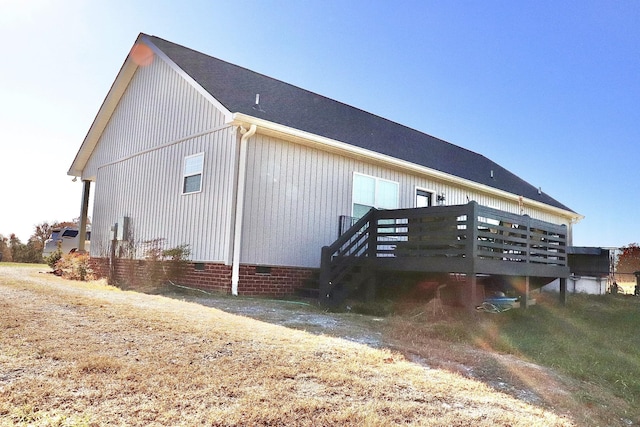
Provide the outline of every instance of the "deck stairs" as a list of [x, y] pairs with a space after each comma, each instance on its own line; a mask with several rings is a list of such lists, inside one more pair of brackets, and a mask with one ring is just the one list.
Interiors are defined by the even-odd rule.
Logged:
[[372, 264], [375, 260], [375, 254], [370, 253], [371, 245], [375, 245], [371, 239], [375, 235], [370, 229], [373, 225], [372, 220], [376, 211], [372, 209], [364, 216], [349, 228], [331, 245], [322, 249], [321, 266], [319, 280], [319, 300], [322, 305], [329, 308], [339, 306], [347, 296], [363, 286], [372, 282], [374, 278], [372, 274], [376, 267]]

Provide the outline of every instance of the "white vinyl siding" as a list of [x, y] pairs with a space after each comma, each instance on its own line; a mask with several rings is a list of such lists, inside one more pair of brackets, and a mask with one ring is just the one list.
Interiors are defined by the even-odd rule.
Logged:
[[[231, 203], [234, 183], [232, 166], [236, 158], [235, 145], [227, 143], [236, 136], [227, 130], [190, 140], [163, 150], [158, 150], [101, 168], [96, 183], [92, 230], [92, 256], [100, 256], [100, 245], [107, 249], [110, 226], [123, 216], [130, 217], [130, 227], [137, 245], [142, 246], [143, 242], [159, 238], [164, 239], [168, 248], [188, 243], [191, 253], [191, 259], [195, 261], [215, 261], [224, 262], [228, 260], [231, 243], [232, 217]], [[204, 191], [187, 197], [181, 195], [182, 163], [174, 160], [209, 147], [202, 177]], [[103, 251], [102, 257], [109, 253]]]
[[138, 68], [104, 130], [96, 147], [88, 161], [83, 173], [82, 179], [95, 179], [99, 167], [163, 145], [179, 142], [188, 136], [196, 136], [201, 133], [226, 127], [224, 114], [218, 110], [168, 65], [161, 60], [155, 60], [150, 66]]
[[[385, 202], [394, 198], [382, 198], [379, 208], [414, 208], [416, 201], [416, 188], [424, 188], [435, 194], [446, 194], [446, 205], [465, 204], [470, 200], [514, 213], [520, 213], [517, 197], [512, 200], [500, 199], [473, 192], [461, 187], [387, 167], [293, 143], [258, 133], [250, 139], [248, 147], [247, 172], [241, 263], [261, 265], [319, 267], [321, 248], [334, 242], [339, 235], [339, 216], [353, 216], [353, 189], [355, 173], [376, 178], [397, 186], [397, 205]], [[566, 219], [526, 206], [524, 211], [532, 217], [555, 223], [566, 223]], [[365, 204], [371, 203], [371, 198], [363, 198], [359, 201]]]
[[[160, 59], [149, 66], [138, 69], [106, 127], [82, 175], [96, 179], [93, 215], [91, 256], [108, 256], [109, 234], [111, 226], [122, 216], [129, 217], [134, 244], [143, 248], [145, 240], [164, 239], [168, 248], [188, 243], [192, 261], [229, 262], [232, 237], [233, 195], [236, 169], [238, 137], [234, 128], [224, 123], [224, 115]], [[196, 155], [202, 155], [201, 191], [184, 197], [183, 190], [185, 171], [184, 159]]]

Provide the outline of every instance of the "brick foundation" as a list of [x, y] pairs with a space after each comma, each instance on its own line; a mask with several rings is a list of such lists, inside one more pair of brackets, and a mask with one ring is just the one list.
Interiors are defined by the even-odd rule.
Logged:
[[[280, 297], [294, 294], [295, 290], [304, 286], [305, 282], [312, 276], [315, 270], [310, 268], [286, 267], [276, 267], [249, 265], [240, 265], [238, 294], [246, 296], [271, 296]], [[180, 284], [208, 291], [231, 293], [231, 283], [232, 267], [223, 264], [213, 263], [189, 263]], [[143, 260], [117, 259], [115, 267], [115, 280], [120, 283], [124, 283], [133, 288], [141, 286], [149, 282], [147, 268], [147, 262]], [[91, 258], [91, 266], [98, 277], [109, 277], [109, 262], [107, 258]]]
[[312, 276], [314, 269], [307, 268], [285, 267], [267, 267], [251, 265], [241, 265], [239, 278], [238, 293], [242, 295], [256, 296], [261, 295], [284, 296], [293, 294], [296, 289], [303, 287], [306, 281]]

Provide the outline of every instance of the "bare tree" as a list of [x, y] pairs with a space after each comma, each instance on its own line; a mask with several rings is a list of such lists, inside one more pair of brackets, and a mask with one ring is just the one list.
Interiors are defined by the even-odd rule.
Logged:
[[631, 243], [628, 245], [620, 248], [620, 253], [617, 258], [616, 265], [616, 278], [621, 281], [626, 282], [630, 282], [635, 280], [634, 272], [640, 271], [640, 246], [636, 243]]
[[42, 251], [44, 247], [46, 240], [50, 238], [53, 230], [57, 224], [50, 224], [47, 222], [43, 222], [38, 224], [34, 227], [34, 232], [31, 237], [29, 241], [33, 241], [36, 246]]

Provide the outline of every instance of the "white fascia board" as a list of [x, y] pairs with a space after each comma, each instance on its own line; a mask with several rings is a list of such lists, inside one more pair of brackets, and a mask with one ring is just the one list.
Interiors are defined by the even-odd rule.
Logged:
[[[252, 123], [258, 127], [257, 132], [262, 134], [274, 136], [294, 142], [347, 156], [365, 159], [427, 176], [437, 180], [472, 189], [487, 194], [504, 199], [518, 202], [520, 196], [482, 184], [396, 158], [342, 142], [251, 116], [241, 113], [234, 113], [231, 125], [250, 127]], [[567, 218], [574, 224], [585, 217], [577, 213], [559, 208], [532, 199], [522, 198], [527, 205]]]
[[223, 113], [226, 122], [232, 121], [232, 113], [222, 104], [189, 75], [156, 46], [153, 43], [149, 37], [145, 35], [141, 35], [141, 41], [150, 47], [156, 56], [160, 57], [166, 63], [177, 73], [192, 86], [194, 87], [197, 92], [210, 102]]

